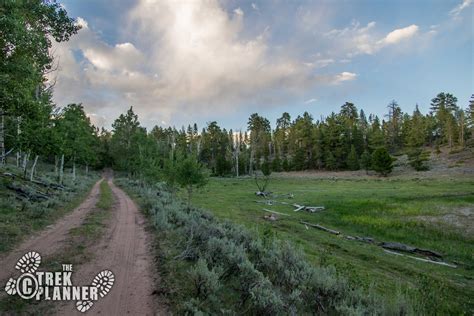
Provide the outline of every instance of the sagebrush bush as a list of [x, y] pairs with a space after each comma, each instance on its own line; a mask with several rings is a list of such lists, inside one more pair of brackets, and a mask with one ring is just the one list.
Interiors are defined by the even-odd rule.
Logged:
[[[403, 315], [411, 311], [408, 301], [401, 296], [392, 302], [385, 302], [372, 291], [368, 292], [352, 287], [346, 279], [340, 276], [332, 266], [315, 266], [306, 261], [303, 253], [291, 243], [277, 240], [272, 232], [264, 233], [264, 237], [260, 238], [257, 233], [228, 221], [220, 221], [208, 212], [189, 207], [174, 198], [163, 183], [148, 187], [129, 185], [124, 181], [120, 182], [138, 195], [152, 217], [158, 233], [167, 238], [166, 243], [168, 250], [163, 252], [173, 277], [167, 284], [175, 284], [176, 309], [177, 313], [198, 315], [215, 314], [286, 315], [309, 314], [380, 315], [390, 314]], [[180, 269], [188, 269], [185, 274]], [[189, 285], [183, 287], [182, 282]]]
[[222, 273], [222, 269], [219, 267], [214, 267], [213, 269], [209, 269], [207, 263], [205, 259], [199, 259], [195, 265], [190, 269], [189, 274], [190, 280], [193, 286], [193, 290], [196, 297], [201, 300], [205, 300], [211, 297], [211, 299], [216, 295], [219, 290], [221, 286], [219, 279]]

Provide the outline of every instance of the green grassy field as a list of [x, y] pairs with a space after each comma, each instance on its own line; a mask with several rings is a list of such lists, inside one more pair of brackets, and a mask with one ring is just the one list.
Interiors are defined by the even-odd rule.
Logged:
[[[349, 179], [343, 180], [282, 177], [271, 180], [268, 190], [278, 194], [293, 193], [295, 198], [271, 198], [279, 201], [314, 206], [325, 206], [326, 210], [317, 213], [293, 212], [293, 206], [278, 204], [270, 206], [255, 202], [263, 199], [255, 196], [256, 187], [253, 179], [212, 179], [206, 187], [194, 195], [193, 204], [209, 210], [219, 217], [232, 220], [263, 233], [269, 226], [278, 238], [289, 240], [302, 247], [309, 260], [316, 265], [334, 265], [340, 273], [348, 277], [356, 286], [373, 287], [388, 298], [394, 297], [401, 292], [411, 299], [415, 305], [431, 306], [441, 313], [470, 314], [474, 311], [474, 237], [468, 228], [473, 227], [474, 191], [474, 182], [466, 178], [462, 179]], [[378, 241], [394, 241], [443, 253], [445, 261], [456, 264], [457, 268], [441, 266], [387, 253], [380, 246], [350, 240], [302, 225], [301, 220], [322, 225], [340, 231], [345, 235], [371, 237]], [[263, 208], [287, 214], [291, 216], [280, 216], [277, 222], [268, 222], [262, 217], [269, 214]], [[447, 215], [454, 223], [448, 224], [438, 220]]]

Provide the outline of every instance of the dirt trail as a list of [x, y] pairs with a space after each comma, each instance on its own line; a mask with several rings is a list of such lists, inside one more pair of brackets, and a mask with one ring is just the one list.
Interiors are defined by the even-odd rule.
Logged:
[[93, 209], [97, 202], [99, 196], [101, 179], [93, 187], [87, 198], [76, 208], [70, 213], [59, 220], [54, 224], [49, 226], [44, 230], [34, 235], [22, 243], [12, 251], [0, 258], [0, 284], [4, 285], [7, 279], [19, 273], [14, 268], [19, 258], [29, 251], [35, 251], [41, 254], [42, 257], [45, 258], [59, 251], [64, 246], [64, 242], [68, 236], [68, 232], [73, 228], [80, 226], [88, 213]]
[[[157, 297], [153, 295], [154, 287], [153, 259], [148, 235], [145, 231], [145, 220], [135, 204], [126, 194], [109, 180], [109, 184], [114, 194], [116, 201], [112, 211], [113, 216], [103, 238], [90, 250], [95, 254], [94, 259], [89, 262], [75, 268], [73, 275], [73, 285], [85, 285], [90, 284], [97, 273], [105, 269], [111, 270], [115, 276], [115, 283], [107, 296], [98, 300], [86, 314], [91, 315], [126, 315], [162, 315], [167, 314], [166, 309], [157, 304]], [[85, 315], [78, 312], [73, 301], [60, 307], [56, 314], [67, 315], [73, 314], [80, 315]]]

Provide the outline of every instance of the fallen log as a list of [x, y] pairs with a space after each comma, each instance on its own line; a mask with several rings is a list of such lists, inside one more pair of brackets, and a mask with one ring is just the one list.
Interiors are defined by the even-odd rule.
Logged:
[[302, 206], [297, 204], [293, 204], [294, 208], [295, 207], [297, 208], [293, 211], [296, 212], [297, 212], [304, 209], [305, 207], [306, 206]]
[[415, 247], [400, 243], [396, 242], [382, 242], [378, 245], [385, 249], [398, 251], [410, 253], [415, 253], [429, 257], [437, 258], [441, 258], [443, 257], [440, 253], [433, 251], [425, 249]]
[[265, 198], [270, 195], [272, 194], [272, 192], [258, 191], [254, 194], [256, 194], [256, 196], [260, 196]]
[[305, 225], [313, 227], [327, 232], [332, 234], [339, 235], [340, 235], [340, 232], [338, 231], [327, 228], [318, 224], [314, 224], [303, 221], [300, 221], [300, 223]]
[[370, 237], [366, 237], [352, 236], [346, 235], [348, 236], [345, 236], [346, 239], [351, 240], [359, 241], [369, 243], [374, 243], [374, 239]]
[[407, 257], [420, 261], [425, 262], [441, 265], [446, 266], [453, 268], [457, 268], [457, 266], [453, 264], [448, 263], [443, 261], [437, 261], [421, 258], [408, 255], [405, 255], [397, 252], [384, 249], [385, 252], [390, 254]]
[[323, 206], [306, 206], [297, 204], [293, 204], [293, 205], [295, 208], [294, 212], [299, 212], [297, 211], [305, 210], [309, 212], [314, 213], [314, 212], [323, 210], [326, 208]]
[[274, 197], [285, 198], [285, 197], [289, 199], [293, 199], [294, 198], [294, 194], [293, 193], [289, 193], [287, 194], [275, 194], [273, 195]]
[[32, 192], [28, 192], [28, 191], [20, 187], [18, 187], [10, 184], [6, 186], [9, 190], [15, 191], [16, 194], [29, 200], [34, 201], [48, 200], [50, 197], [47, 195], [40, 192], [35, 192], [37, 193]]
[[4, 172], [2, 175], [5, 177], [13, 178], [13, 179], [17, 177], [17, 175], [13, 173], [8, 172]]

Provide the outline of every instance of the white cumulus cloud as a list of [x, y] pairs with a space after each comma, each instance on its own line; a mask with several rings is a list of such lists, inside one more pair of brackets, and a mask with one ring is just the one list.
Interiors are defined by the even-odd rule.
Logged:
[[419, 28], [417, 25], [413, 24], [409, 26], [393, 30], [381, 38], [375, 30], [376, 23], [373, 21], [362, 27], [359, 22], [353, 22], [351, 26], [343, 29], [334, 29], [327, 33], [326, 32], [326, 37], [332, 39], [339, 51], [346, 51], [346, 56], [351, 57], [362, 54], [372, 55], [378, 52], [383, 48], [387, 46], [399, 44], [410, 39], [415, 37], [419, 32]]
[[229, 12], [223, 9], [218, 1], [208, 1], [140, 0], [128, 15], [126, 21], [125, 41], [114, 44], [106, 43], [99, 34], [89, 28], [87, 21], [78, 17], [78, 23], [83, 26], [82, 30], [68, 42], [57, 44], [53, 48], [60, 64], [55, 91], [55, 99], [61, 106], [71, 102], [83, 102], [86, 109], [95, 118], [105, 118], [107, 125], [130, 105], [134, 105], [137, 113], [150, 122], [173, 121], [173, 117], [187, 115], [191, 121], [193, 115], [201, 115], [206, 112], [216, 114], [231, 114], [237, 107], [248, 106], [270, 98], [273, 93], [296, 94], [315, 85], [339, 83], [355, 79], [356, 75], [348, 72], [331, 75], [317, 75], [317, 68], [333, 63], [331, 59], [316, 61], [316, 67], [309, 67], [290, 53], [276, 53], [268, 44], [268, 29], [251, 37], [242, 35], [244, 15], [243, 9], [236, 8]]
[[419, 28], [417, 25], [412, 24], [410, 26], [395, 30], [386, 35], [386, 37], [379, 43], [389, 45], [400, 43], [398, 42], [408, 39], [412, 37], [418, 32]]

